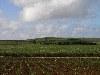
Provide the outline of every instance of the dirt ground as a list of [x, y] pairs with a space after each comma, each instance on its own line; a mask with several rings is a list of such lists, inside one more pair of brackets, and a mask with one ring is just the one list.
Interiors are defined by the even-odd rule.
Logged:
[[22, 58], [24, 57], [20, 58], [21, 57], [17, 58], [7, 57], [3, 57], [1, 58], [0, 59], [0, 75], [100, 75], [100, 58]]

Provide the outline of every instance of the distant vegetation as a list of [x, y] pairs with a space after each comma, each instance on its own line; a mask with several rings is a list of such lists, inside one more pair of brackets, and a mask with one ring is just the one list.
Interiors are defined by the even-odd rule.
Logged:
[[30, 39], [24, 40], [0, 40], [0, 45], [6, 45], [10, 44], [8, 45], [12, 44], [10, 45], [23, 44], [37, 44], [48, 45], [52, 44], [50, 45], [96, 45], [98, 41], [99, 43], [100, 41], [100, 39], [98, 38], [64, 38], [50, 37], [45, 37], [43, 38]]
[[52, 44], [55, 45], [53, 44], [58, 45], [96, 45], [96, 42], [92, 40], [81, 38], [62, 38], [50, 37], [46, 37], [44, 38], [30, 39], [27, 41], [33, 42], [35, 44], [41, 44], [48, 45]]

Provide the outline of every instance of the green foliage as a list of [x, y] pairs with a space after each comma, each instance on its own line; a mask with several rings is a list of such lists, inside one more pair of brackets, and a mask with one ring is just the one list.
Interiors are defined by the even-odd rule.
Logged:
[[58, 38], [50, 37], [46, 37], [44, 38], [31, 39], [25, 40], [0, 40], [0, 56], [17, 56], [15, 57], [20, 56], [51, 56], [49, 57], [56, 56], [63, 56], [61, 57], [68, 56], [100, 56], [100, 44], [98, 43], [97, 42], [97, 46], [95, 42], [92, 42], [85, 39], [75, 38]]
[[97, 44], [93, 41], [87, 40], [89, 39], [76, 38], [62, 38], [50, 37], [46, 37], [44, 38], [39, 38], [31, 40], [31, 41], [35, 41], [33, 43], [35, 42], [35, 44], [43, 44], [47, 45], [51, 44], [60, 45], [74, 45], [78, 44], [83, 45], [95, 45]]
[[100, 56], [100, 45], [48, 45], [34, 44], [24, 44], [20, 45], [0, 45], [0, 55], [5, 56]]

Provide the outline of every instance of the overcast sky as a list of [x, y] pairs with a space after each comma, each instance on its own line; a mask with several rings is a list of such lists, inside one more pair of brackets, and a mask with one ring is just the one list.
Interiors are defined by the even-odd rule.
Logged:
[[54, 37], [56, 36], [61, 37], [100, 37], [100, 0], [0, 0], [0, 38], [1, 40], [8, 39], [28, 39], [40, 37], [49, 37], [47, 36]]

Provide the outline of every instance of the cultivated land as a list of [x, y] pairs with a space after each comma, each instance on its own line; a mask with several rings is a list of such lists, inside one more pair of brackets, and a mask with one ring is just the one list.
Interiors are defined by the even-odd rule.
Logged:
[[3, 56], [12, 56], [16, 57], [23, 56], [28, 57], [33, 56], [31, 57], [35, 56], [34, 57], [44, 56], [47, 57], [45, 56], [52, 57], [58, 57], [56, 56], [60, 57], [59, 56], [63, 57], [70, 56], [74, 57], [72, 56], [80, 57], [78, 56], [88, 57], [86, 56], [91, 57], [93, 57], [100, 56], [100, 47], [99, 43], [98, 45], [47, 45], [33, 44], [20, 44], [16, 45], [0, 45], [0, 55]]
[[24, 57], [20, 58], [22, 57], [17, 58], [19, 57], [15, 58], [17, 57], [12, 58], [14, 57], [3, 57], [5, 58], [0, 58], [0, 75], [100, 75], [100, 58], [22, 58]]
[[64, 38], [50, 37], [47, 37], [43, 38], [30, 39], [26, 40], [0, 40], [0, 56], [7, 56], [20, 57], [24, 56], [22, 57], [68, 57], [66, 56], [74, 57], [72, 56], [77, 57], [93, 57], [100, 56], [100, 39], [98, 38]]
[[[57, 41], [59, 40], [49, 40], [49, 43], [47, 38], [46, 37], [46, 41], [42, 40], [42, 42], [39, 38], [39, 41], [33, 40], [30, 41], [29, 39], [28, 41], [22, 40], [18, 41], [14, 40], [1, 40], [0, 43], [0, 75], [100, 75], [100, 45], [99, 40], [95, 39], [94, 40], [93, 42], [88, 41], [88, 42], [86, 41], [74, 40], [76, 42], [71, 41], [67, 42], [63, 40]], [[90, 40], [92, 39], [87, 39]], [[70, 39], [72, 40], [74, 39]], [[51, 42], [52, 41], [54, 42]]]

